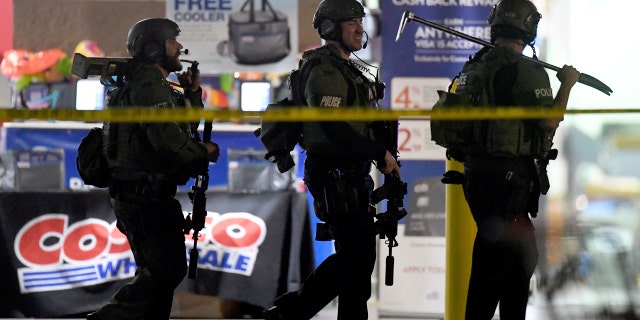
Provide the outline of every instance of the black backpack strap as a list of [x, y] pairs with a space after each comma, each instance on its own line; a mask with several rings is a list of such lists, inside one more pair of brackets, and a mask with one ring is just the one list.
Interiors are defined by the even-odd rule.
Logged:
[[[115, 108], [127, 106], [131, 105], [131, 102], [129, 94], [130, 92], [130, 87], [129, 83], [125, 81], [122, 85], [117, 87], [108, 93], [109, 99], [107, 106], [109, 108]], [[105, 122], [105, 125], [102, 127], [108, 127], [108, 130], [106, 138], [106, 153], [108, 159], [115, 159], [117, 151], [118, 137], [119, 124], [111, 122]]]
[[321, 63], [321, 58], [315, 58], [303, 63], [298, 71], [297, 69], [298, 74], [294, 76], [297, 79], [289, 78], [289, 85], [293, 101], [299, 105], [306, 105], [305, 92], [306, 83], [313, 68]]

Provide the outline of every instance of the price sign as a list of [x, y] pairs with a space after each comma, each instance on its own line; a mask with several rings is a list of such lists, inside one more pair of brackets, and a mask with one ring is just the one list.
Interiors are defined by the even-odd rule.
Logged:
[[447, 90], [452, 79], [446, 78], [406, 77], [394, 77], [391, 82], [391, 110], [414, 109], [421, 109], [430, 110], [434, 104], [438, 101], [438, 97], [437, 90]]
[[400, 160], [441, 160], [445, 159], [445, 149], [437, 145], [431, 140], [430, 131], [430, 120], [404, 120], [401, 118], [399, 122], [398, 137], [398, 148]]

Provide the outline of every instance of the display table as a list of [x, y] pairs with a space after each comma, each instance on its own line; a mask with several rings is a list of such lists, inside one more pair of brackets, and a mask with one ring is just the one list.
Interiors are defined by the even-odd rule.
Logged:
[[[2, 230], [0, 250], [0, 271], [2, 275], [2, 290], [0, 294], [0, 317], [57, 317], [88, 312], [102, 305], [125, 283], [135, 274], [135, 264], [125, 238], [115, 227], [115, 218], [105, 189], [84, 192], [0, 192], [0, 226]], [[185, 279], [178, 288], [179, 292], [220, 297], [268, 308], [276, 296], [298, 286], [314, 266], [311, 232], [306, 194], [293, 192], [270, 192], [250, 194], [209, 191], [207, 195], [208, 217], [198, 246], [201, 250], [197, 280]], [[180, 192], [178, 196], [186, 213], [192, 209], [186, 192]], [[186, 235], [187, 252], [193, 241]]]
[[[101, 126], [101, 123], [89, 123], [70, 121], [27, 121], [25, 122], [8, 122], [2, 124], [0, 136], [0, 152], [5, 152], [11, 150], [27, 150], [40, 149], [61, 151], [64, 156], [62, 171], [63, 181], [63, 189], [80, 190], [85, 190], [90, 187], [84, 185], [76, 169], [77, 148], [82, 138], [88, 133], [91, 128]], [[228, 165], [227, 150], [232, 149], [240, 150], [251, 149], [260, 150], [264, 148], [259, 139], [255, 136], [254, 130], [260, 126], [253, 124], [214, 123], [211, 140], [218, 143], [222, 151], [220, 157], [216, 163], [209, 166], [210, 181], [210, 187], [226, 187], [228, 183]], [[297, 165], [297, 176], [302, 177], [302, 165]], [[300, 152], [298, 164], [304, 163], [304, 154]], [[200, 132], [204, 125], [200, 125]]]

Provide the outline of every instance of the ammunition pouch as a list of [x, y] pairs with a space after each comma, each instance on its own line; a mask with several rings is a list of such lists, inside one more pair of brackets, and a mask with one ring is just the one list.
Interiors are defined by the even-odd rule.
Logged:
[[464, 174], [461, 172], [453, 170], [448, 170], [450, 171], [446, 171], [440, 181], [444, 184], [450, 184], [459, 185], [463, 183], [464, 178]]
[[318, 241], [330, 241], [334, 239], [333, 235], [331, 231], [331, 227], [326, 223], [322, 222], [320, 222], [316, 224], [316, 231], [315, 240]]
[[[431, 119], [431, 140], [437, 144], [447, 149], [447, 157], [452, 158], [458, 161], [464, 161], [465, 154], [473, 151], [482, 145], [478, 140], [482, 126], [485, 121], [471, 120], [445, 120]], [[439, 99], [433, 107], [432, 110], [436, 112], [442, 110], [448, 110], [452, 108], [472, 107], [472, 96], [467, 94], [456, 94], [441, 90], [438, 90]]]
[[[447, 149], [447, 158], [464, 162], [467, 155], [476, 154], [487, 154], [499, 156], [526, 156], [535, 155], [536, 151], [532, 149], [533, 134], [535, 130], [533, 125], [520, 119], [466, 120], [443, 120], [431, 119], [431, 139], [437, 144]], [[432, 111], [445, 110], [457, 107], [462, 111], [466, 107], [489, 108], [475, 105], [471, 94], [455, 94], [440, 90], [438, 92], [440, 97]]]
[[329, 181], [325, 188], [325, 201], [328, 215], [343, 214], [356, 214], [360, 209], [362, 200], [368, 201], [368, 199], [360, 199], [358, 189], [354, 183], [349, 180], [355, 178], [353, 173], [344, 173], [337, 169], [331, 171], [329, 174]]
[[[505, 177], [505, 182], [511, 191], [506, 210], [506, 216], [520, 216], [525, 215], [528, 213], [535, 218], [539, 209], [540, 185], [536, 175], [532, 171], [528, 172], [521, 172], [515, 171], [508, 171]], [[526, 170], [534, 170], [533, 168]]]
[[110, 196], [115, 198], [116, 196], [120, 201], [127, 202], [138, 202], [142, 204], [151, 206], [157, 204], [161, 199], [175, 196], [177, 191], [177, 187], [175, 184], [164, 181], [114, 181], [110, 189]]
[[[327, 223], [327, 225], [318, 226], [316, 233], [316, 238], [320, 241], [332, 240], [330, 225], [335, 221], [337, 216], [342, 215], [360, 215], [364, 214], [373, 217], [375, 214], [375, 207], [369, 205], [369, 201], [368, 197], [373, 187], [373, 180], [366, 174], [355, 168], [346, 170], [338, 169], [332, 169], [328, 172], [322, 172], [326, 179], [321, 194], [313, 194], [314, 200], [314, 207], [316, 215], [320, 220]], [[365, 182], [363, 186], [363, 178]]]
[[[470, 122], [466, 121], [443, 120], [431, 119], [431, 139], [437, 144], [445, 148], [456, 147], [466, 142], [471, 131]], [[446, 110], [454, 107], [471, 106], [471, 99], [469, 95], [459, 95], [442, 90], [438, 90], [439, 99], [431, 110], [435, 111]]]
[[550, 160], [556, 160], [558, 153], [558, 149], [550, 149], [546, 154], [544, 158], [535, 160], [535, 165], [538, 178], [538, 186], [540, 193], [546, 195], [550, 187], [550, 184], [547, 172], [547, 167]]

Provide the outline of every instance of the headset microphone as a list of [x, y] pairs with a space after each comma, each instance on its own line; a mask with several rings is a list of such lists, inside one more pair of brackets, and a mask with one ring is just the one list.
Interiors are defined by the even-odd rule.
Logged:
[[368, 33], [365, 31], [363, 31], [364, 35], [365, 33], [366, 39], [362, 47], [364, 49], [368, 48], [367, 47], [368, 42], [369, 38]]

